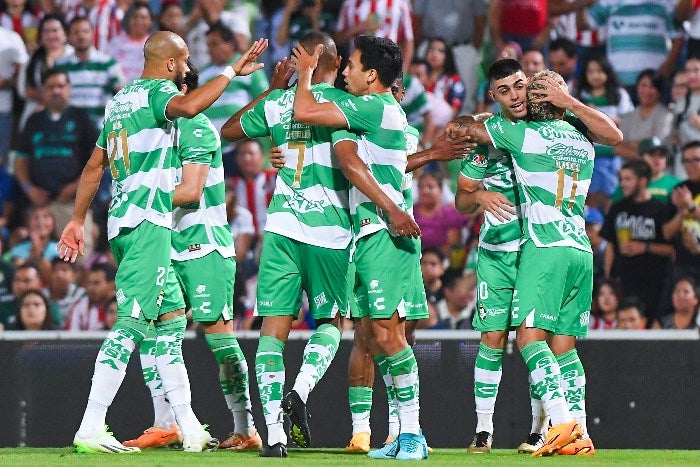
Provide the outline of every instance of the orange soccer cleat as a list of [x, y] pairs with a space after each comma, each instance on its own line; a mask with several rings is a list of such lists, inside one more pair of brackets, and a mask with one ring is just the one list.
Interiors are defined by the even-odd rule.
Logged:
[[255, 450], [259, 450], [263, 444], [257, 430], [250, 430], [249, 435], [247, 435], [240, 433], [233, 433], [224, 441], [220, 443], [219, 448], [242, 451]]
[[370, 450], [370, 432], [360, 432], [354, 434], [351, 439], [348, 446], [345, 449], [346, 452], [361, 453], [368, 453]]
[[137, 447], [141, 449], [156, 448], [160, 448], [165, 447], [182, 442], [182, 437], [179, 428], [176, 424], [170, 424], [170, 428], [152, 427], [144, 431], [142, 435], [135, 439], [126, 441], [123, 444], [128, 447]]
[[595, 449], [592, 441], [590, 437], [589, 438], [576, 440], [558, 450], [557, 453], [559, 455], [570, 455], [587, 456], [591, 456], [595, 455]]
[[578, 423], [574, 419], [572, 421], [556, 425], [549, 429], [545, 438], [544, 445], [531, 455], [537, 457], [546, 456], [550, 456], [554, 454], [563, 447], [580, 438], [583, 436], [583, 431]]

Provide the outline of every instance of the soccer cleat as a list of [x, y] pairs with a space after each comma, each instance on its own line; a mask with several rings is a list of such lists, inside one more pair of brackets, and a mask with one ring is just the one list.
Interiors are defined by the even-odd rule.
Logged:
[[545, 456], [550, 456], [556, 453], [558, 450], [583, 436], [583, 432], [579, 424], [574, 419], [572, 421], [555, 425], [547, 432], [543, 446], [533, 453], [532, 456], [538, 457]]
[[183, 438], [183, 450], [186, 452], [193, 452], [214, 451], [219, 445], [219, 439], [213, 438], [207, 430], [203, 429], [201, 433], [186, 435]]
[[250, 450], [259, 450], [263, 445], [262, 441], [257, 431], [258, 430], [250, 430], [249, 435], [240, 433], [231, 433], [227, 439], [219, 444], [219, 448], [225, 449], [245, 451]]
[[410, 433], [403, 433], [398, 436], [399, 444], [399, 450], [394, 459], [401, 460], [423, 460], [428, 458], [428, 450], [427, 443], [424, 436]]
[[286, 458], [288, 455], [286, 445], [280, 442], [273, 445], [272, 446], [266, 445], [263, 446], [259, 453], [259, 457], [269, 457]]
[[285, 414], [289, 418], [290, 424], [289, 435], [298, 447], [305, 448], [311, 446], [311, 439], [308, 421], [310, 417], [306, 408], [306, 404], [301, 399], [297, 392], [292, 390], [283, 398], [281, 406]]
[[578, 439], [558, 450], [556, 454], [561, 455], [570, 455], [587, 456], [591, 456], [595, 455], [595, 450], [594, 446], [590, 437], [585, 439]]
[[345, 449], [346, 452], [357, 452], [368, 453], [370, 450], [370, 432], [360, 432], [353, 435], [348, 445]]
[[91, 437], [84, 438], [76, 434], [73, 441], [73, 444], [77, 453], [97, 453], [120, 454], [128, 454], [141, 452], [138, 447], [129, 447], [125, 446], [114, 438], [111, 432], [107, 431], [109, 427], [105, 426], [103, 431]]
[[475, 454], [479, 454], [490, 453], [491, 449], [492, 441], [492, 435], [486, 431], [482, 431], [477, 433], [474, 438], [467, 451], [469, 453]]
[[518, 453], [525, 454], [532, 454], [544, 445], [544, 438], [541, 433], [531, 433], [528, 437], [526, 441], [520, 444], [517, 449]]
[[135, 439], [125, 441], [123, 444], [127, 447], [136, 447], [142, 450], [150, 448], [161, 448], [176, 444], [180, 444], [182, 441], [182, 437], [179, 428], [176, 424], [170, 424], [170, 428], [152, 427], [144, 431], [142, 435]]
[[385, 444], [382, 448], [370, 451], [367, 455], [371, 458], [376, 459], [395, 459], [400, 447], [398, 437], [394, 437], [390, 442]]

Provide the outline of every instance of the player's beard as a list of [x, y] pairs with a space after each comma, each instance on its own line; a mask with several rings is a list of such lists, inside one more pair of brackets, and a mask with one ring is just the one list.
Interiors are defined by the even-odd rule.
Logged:
[[185, 75], [184, 73], [180, 72], [179, 71], [173, 81], [176, 86], [178, 90], [182, 90], [182, 87], [184, 83]]

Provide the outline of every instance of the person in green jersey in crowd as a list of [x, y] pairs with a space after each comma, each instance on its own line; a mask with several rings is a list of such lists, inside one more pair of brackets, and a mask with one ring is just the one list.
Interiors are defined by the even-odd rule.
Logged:
[[[302, 47], [294, 48], [294, 57], [299, 77], [294, 102], [294, 119], [312, 125], [323, 125], [352, 130], [357, 135], [349, 135], [344, 131], [334, 132], [332, 141], [336, 146], [344, 140], [356, 142], [361, 156], [341, 162], [343, 171], [353, 183], [350, 193], [350, 210], [352, 214], [355, 239], [354, 261], [356, 268], [355, 290], [358, 307], [368, 310], [372, 331], [382, 355], [386, 357], [398, 399], [398, 408], [401, 430], [398, 440], [399, 449], [382, 456], [418, 460], [427, 458], [428, 453], [425, 439], [420, 432], [419, 415], [419, 386], [417, 362], [405, 336], [405, 319], [404, 292], [413, 283], [416, 270], [412, 267], [401, 268], [396, 265], [411, 264], [417, 254], [416, 245], [409, 237], [418, 238], [420, 230], [406, 209], [402, 186], [407, 163], [405, 133], [407, 125], [405, 114], [390, 92], [390, 86], [401, 73], [401, 51], [393, 41], [377, 37], [361, 36], [354, 40], [355, 48], [343, 73], [350, 94], [333, 102], [317, 102], [311, 89], [311, 76], [324, 46], [318, 46], [312, 55]], [[369, 165], [372, 177], [351, 177], [352, 172], [366, 173]], [[374, 203], [383, 192], [389, 202]], [[359, 290], [367, 291], [358, 298]], [[375, 178], [373, 185], [367, 179]]]
[[[249, 391], [247, 363], [233, 331], [233, 291], [235, 276], [234, 243], [226, 216], [226, 202], [221, 145], [218, 132], [212, 122], [202, 113], [191, 119], [181, 118], [176, 120], [176, 156], [177, 183], [173, 197], [173, 224], [171, 260], [161, 312], [192, 310], [192, 319], [203, 327], [206, 342], [217, 360], [221, 386], [227, 405], [233, 416], [234, 432], [218, 447], [236, 450], [257, 450], [263, 445], [253, 422]], [[156, 334], [143, 339], [139, 347], [139, 351], [143, 375], [152, 397], [154, 408], [154, 424], [135, 440], [124, 441], [124, 445], [143, 448], [160, 447], [181, 441], [179, 429], [164, 390], [156, 363]], [[199, 71], [188, 61], [189, 72], [185, 76], [182, 91], [186, 94], [198, 88]]]
[[118, 268], [116, 279], [118, 318], [97, 356], [88, 403], [74, 442], [77, 452], [133, 453], [140, 449], [126, 447], [115, 439], [105, 426], [106, 414], [123, 380], [129, 358], [135, 347], [149, 334], [151, 325], [156, 329], [156, 363], [167, 395], [182, 433], [184, 450], [200, 451], [219, 444], [202, 427], [191, 408], [189, 385], [181, 351], [186, 319], [181, 311], [161, 313], [170, 258], [174, 180], [175, 117], [195, 117], [218, 98], [235, 74], [249, 74], [263, 65], [253, 63], [268, 44], [264, 39], [257, 41], [235, 64], [209, 83], [183, 97], [175, 85], [182, 82], [187, 71], [188, 48], [182, 38], [171, 32], [157, 32], [149, 38], [144, 47], [145, 64], [143, 74], [111, 99], [105, 108], [105, 125], [80, 178], [72, 219], [63, 231], [58, 245], [59, 257], [73, 263], [84, 248], [84, 226], [86, 213], [104, 171], [108, 166], [113, 180], [113, 196], [108, 213], [108, 235]]
[[[511, 325], [517, 328], [517, 343], [529, 368], [535, 397], [542, 400], [554, 426], [548, 433], [543, 446], [532, 454], [537, 455], [550, 455], [556, 452], [568, 453], [564, 446], [583, 436], [583, 441], [574, 443], [574, 451], [582, 453], [594, 453], [593, 446], [585, 430], [585, 374], [575, 349], [575, 337], [585, 336], [590, 309], [592, 282], [592, 254], [583, 226], [583, 206], [592, 169], [593, 152], [589, 139], [612, 145], [621, 142], [621, 134], [612, 121], [595, 110], [587, 107], [569, 95], [563, 79], [537, 75], [532, 84], [530, 118], [544, 121], [528, 123], [522, 120], [513, 121], [498, 114], [482, 122], [472, 117], [459, 118], [451, 123], [452, 129], [464, 130], [482, 144], [490, 144], [511, 154], [516, 178], [523, 191], [522, 213], [524, 224], [524, 237], [511, 308]], [[518, 120], [529, 114], [524, 95], [527, 81], [518, 63], [513, 60], [501, 60], [492, 66], [489, 72], [490, 88], [495, 98], [500, 98]], [[562, 119], [565, 109], [571, 111], [587, 128], [588, 135], [584, 135]], [[515, 214], [512, 203], [494, 196], [491, 212], [496, 214], [504, 209], [511, 214]], [[552, 333], [550, 351], [545, 340], [548, 333]], [[551, 257], [542, 262], [542, 254]], [[564, 193], [569, 195], [564, 203]]]

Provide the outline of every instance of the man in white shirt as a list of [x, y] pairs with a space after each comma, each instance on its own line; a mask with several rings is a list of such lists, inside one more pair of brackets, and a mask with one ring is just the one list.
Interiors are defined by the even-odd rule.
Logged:
[[6, 28], [0, 27], [0, 162], [5, 159], [9, 150], [12, 133], [13, 121], [12, 111], [13, 103], [13, 89], [15, 86], [18, 73], [21, 66], [28, 61], [28, 55], [24, 44], [20, 36], [15, 32]]

